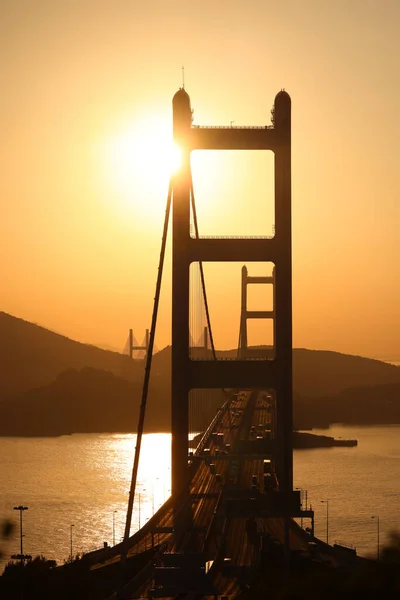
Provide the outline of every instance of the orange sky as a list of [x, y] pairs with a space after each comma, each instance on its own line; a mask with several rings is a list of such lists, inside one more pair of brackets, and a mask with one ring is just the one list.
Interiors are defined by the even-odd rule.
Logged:
[[[166, 168], [151, 171], [145, 132], [167, 140], [171, 127], [171, 98], [181, 83], [181, 64], [185, 65], [186, 88], [191, 97], [196, 124], [268, 124], [275, 93], [285, 87], [293, 101], [293, 293], [295, 346], [334, 350], [394, 360], [400, 356], [400, 284], [398, 274], [398, 229], [400, 221], [399, 129], [400, 85], [400, 4], [395, 0], [282, 0], [278, 3], [259, 0], [146, 1], [141, 4], [127, 0], [16, 0], [0, 4], [2, 95], [0, 106], [2, 124], [0, 249], [2, 281], [0, 309], [83, 341], [122, 349], [131, 326], [140, 342], [150, 321], [167, 188]], [[271, 183], [266, 176], [272, 159], [252, 155], [243, 166], [242, 157], [228, 153], [222, 157], [196, 157], [194, 178], [201, 234], [263, 234], [260, 220], [271, 218], [267, 204]], [[218, 346], [228, 348], [237, 345], [240, 290], [240, 264], [225, 270], [207, 269], [211, 310]], [[161, 347], [170, 342], [170, 261], [168, 257], [156, 344]]]

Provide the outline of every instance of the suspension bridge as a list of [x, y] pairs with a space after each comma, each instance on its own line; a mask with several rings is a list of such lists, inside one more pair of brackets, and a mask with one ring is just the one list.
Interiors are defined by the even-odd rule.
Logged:
[[[292, 426], [291, 153], [291, 99], [285, 91], [277, 93], [272, 110], [272, 125], [261, 127], [200, 127], [194, 125], [190, 98], [183, 88], [173, 98], [173, 133], [183, 155], [182, 168], [170, 181], [151, 326], [141, 347], [130, 334], [129, 348], [145, 353], [145, 374], [124, 540], [119, 544], [87, 558], [93, 572], [110, 572], [115, 579], [114, 599], [148, 597], [236, 597], [248, 586], [251, 575], [266, 560], [287, 568], [290, 562], [314, 559], [316, 554], [333, 563], [337, 558], [330, 547], [312, 542], [314, 514], [299, 490], [293, 490]], [[200, 237], [190, 161], [191, 151], [198, 150], [268, 150], [274, 153], [275, 213], [274, 235], [262, 237]], [[131, 523], [155, 336], [166, 241], [171, 204], [173, 204], [172, 231], [172, 495], [140, 530], [131, 536]], [[238, 354], [225, 361], [216, 353], [203, 267], [204, 261], [243, 262]], [[253, 318], [270, 320], [272, 327], [272, 343], [262, 349], [248, 348], [247, 321]], [[250, 283], [271, 286], [273, 301], [270, 310], [249, 311], [247, 307], [247, 287]], [[210, 398], [214, 409], [213, 417], [206, 422], [192, 449], [190, 442], [193, 432], [198, 431], [204, 409]], [[253, 262], [273, 263], [271, 274], [249, 274], [247, 265]], [[296, 519], [309, 525], [308, 531], [300, 527]]]

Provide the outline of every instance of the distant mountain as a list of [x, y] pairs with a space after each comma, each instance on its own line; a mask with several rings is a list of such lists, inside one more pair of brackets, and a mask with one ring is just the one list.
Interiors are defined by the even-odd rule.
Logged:
[[[11, 400], [0, 403], [0, 435], [15, 436], [52, 436], [75, 433], [110, 432], [136, 432], [141, 394], [141, 384], [130, 382], [107, 371], [86, 367], [80, 371], [72, 369], [59, 374], [55, 380], [49, 384], [20, 394]], [[161, 390], [157, 390], [157, 403], [149, 402], [146, 421], [146, 431], [169, 431], [170, 415], [169, 402], [166, 402]]]
[[51, 383], [61, 372], [71, 369], [80, 369], [87, 367], [106, 370], [131, 380], [139, 380], [143, 370], [142, 364], [131, 361], [129, 357], [118, 353], [105, 350], [90, 345], [77, 342], [39, 326], [0, 311], [0, 401], [33, 388]]
[[349, 355], [331, 351], [300, 349], [295, 349], [293, 355], [293, 378], [295, 391], [301, 395], [308, 396], [317, 396], [337, 394], [343, 390], [358, 386], [370, 386], [393, 383], [400, 383], [400, 367], [377, 360], [359, 356]]
[[[128, 356], [80, 343], [36, 325], [0, 311], [0, 401], [30, 389], [50, 383], [63, 371], [88, 367], [108, 371], [132, 381], [141, 381], [143, 374], [143, 361], [130, 361]], [[376, 360], [328, 351], [293, 349], [293, 371], [294, 391], [303, 396], [319, 396], [336, 394], [347, 388], [363, 385], [375, 385], [400, 382], [400, 367], [392, 365]], [[165, 386], [169, 391], [171, 356], [169, 346], [154, 356], [154, 376], [163, 377]], [[218, 352], [218, 354], [227, 358], [236, 356], [236, 350]]]
[[[10, 400], [0, 403], [0, 436], [54, 436], [74, 433], [135, 432], [137, 427], [142, 390], [141, 382], [130, 382], [107, 371], [86, 367], [79, 371], [72, 369], [59, 374], [52, 383], [22, 393]], [[146, 432], [170, 431], [170, 394], [166, 393], [161, 379], [156, 376], [151, 383], [146, 412], [145, 428]], [[190, 422], [196, 431], [205, 429], [214, 415], [216, 410], [224, 402], [222, 390], [211, 391], [196, 392], [197, 406], [202, 408], [197, 411], [196, 421]]]
[[348, 388], [333, 396], [311, 397], [294, 396], [294, 425], [299, 429], [326, 427], [333, 423], [343, 423], [355, 425], [373, 425], [400, 424], [400, 383], [390, 383], [374, 386], [361, 386]]
[[[13, 427], [12, 422], [19, 419], [16, 413], [28, 415], [37, 420], [42, 414], [44, 425], [46, 410], [62, 415], [62, 430], [95, 431], [97, 427], [102, 431], [130, 431], [135, 428], [144, 368], [144, 361], [133, 361], [127, 356], [77, 342], [39, 326], [0, 312], [0, 402], [4, 403], [0, 416], [0, 425], [2, 420]], [[378, 394], [389, 394], [390, 385], [400, 383], [400, 367], [374, 360], [335, 352], [293, 349], [293, 370], [295, 415], [298, 422], [307, 423], [310, 415], [319, 415], [319, 424], [339, 413], [332, 408], [352, 404], [352, 397], [365, 398], [368, 388], [378, 387], [371, 405], [379, 406]], [[169, 426], [171, 348], [167, 347], [154, 356], [149, 398], [148, 426], [166, 430]], [[236, 349], [218, 353], [225, 357], [236, 356]], [[389, 397], [394, 401], [397, 388], [395, 385]], [[72, 420], [68, 412], [73, 406], [75, 415]], [[58, 421], [51, 426], [55, 432], [59, 429]], [[219, 401], [214, 398], [209, 407]], [[388, 409], [392, 416], [397, 413]], [[116, 413], [121, 416], [115, 421]]]
[[[319, 396], [336, 394], [345, 389], [352, 387], [364, 385], [375, 385], [400, 382], [400, 367], [377, 360], [353, 355], [349, 355], [331, 351], [312, 350], [301, 348], [293, 349], [293, 383], [294, 391], [302, 396]], [[226, 351], [220, 351], [216, 354], [222, 358], [234, 358], [237, 354], [237, 349]]]

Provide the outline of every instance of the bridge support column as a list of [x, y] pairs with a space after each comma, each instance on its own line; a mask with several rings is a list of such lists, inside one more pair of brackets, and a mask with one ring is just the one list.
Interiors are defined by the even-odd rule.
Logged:
[[[189, 97], [184, 90], [180, 90], [173, 99], [173, 121], [174, 137], [182, 150], [182, 166], [179, 173], [175, 176], [173, 183], [172, 257], [173, 264], [172, 275], [172, 384], [171, 392], [172, 396], [171, 428], [172, 432], [171, 490], [174, 497], [182, 496], [179, 504], [181, 508], [189, 501], [188, 462], [188, 422], [190, 382], [187, 375], [189, 358], [189, 281], [190, 259], [188, 249], [190, 234], [190, 203], [191, 185], [190, 152], [187, 141], [192, 119]], [[176, 527], [182, 522], [177, 511], [174, 518]]]

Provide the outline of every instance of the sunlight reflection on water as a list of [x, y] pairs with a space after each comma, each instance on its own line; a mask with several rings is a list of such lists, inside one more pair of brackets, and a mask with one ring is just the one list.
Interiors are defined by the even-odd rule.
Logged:
[[[70, 550], [70, 525], [74, 523], [73, 536], [73, 553], [86, 552], [102, 546], [104, 541], [112, 544], [113, 530], [113, 513], [115, 509], [115, 538], [118, 543], [123, 535], [136, 436], [129, 434], [77, 434], [55, 438], [0, 438], [0, 519], [7, 518], [15, 522], [16, 528], [12, 539], [1, 544], [7, 556], [19, 551], [18, 514], [11, 509], [22, 503], [30, 508], [23, 514], [24, 534], [24, 551], [33, 555], [42, 554], [61, 563], [68, 558]], [[320, 500], [329, 499], [329, 537], [331, 544], [336, 540], [355, 544], [361, 554], [374, 553], [376, 548], [376, 522], [370, 519], [372, 515], [380, 515], [381, 537], [382, 543], [392, 529], [400, 529], [399, 515], [400, 509], [400, 427], [336, 427], [319, 433], [346, 438], [357, 438], [360, 444], [355, 448], [333, 448], [295, 451], [295, 486], [308, 489], [308, 501], [312, 503], [316, 514], [316, 534], [324, 540], [326, 529], [326, 507]], [[140, 496], [140, 517], [142, 525], [170, 495], [170, 434], [148, 434], [143, 437], [141, 463], [131, 531], [136, 531], [139, 525], [139, 492]]]
[[[0, 471], [1, 475], [0, 492], [0, 518], [8, 518], [19, 523], [11, 507], [22, 503], [30, 509], [23, 514], [24, 551], [33, 555], [41, 554], [61, 562], [68, 557], [70, 550], [70, 525], [74, 523], [73, 538], [73, 553], [100, 548], [105, 540], [111, 545], [113, 534], [113, 513], [115, 509], [115, 538], [118, 543], [123, 536], [136, 436], [131, 434], [76, 434], [54, 438], [0, 438]], [[139, 516], [142, 525], [170, 495], [170, 434], [148, 434], [143, 437], [141, 459], [131, 532], [139, 528]], [[19, 549], [19, 527], [5, 549], [10, 554]]]

